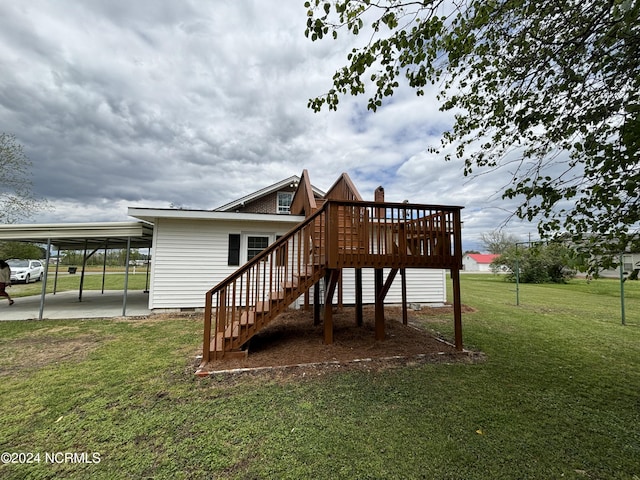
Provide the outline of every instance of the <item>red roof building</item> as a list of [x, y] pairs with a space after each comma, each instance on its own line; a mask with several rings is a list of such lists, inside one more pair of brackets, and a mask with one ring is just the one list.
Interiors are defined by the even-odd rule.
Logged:
[[472, 254], [471, 253], [463, 255], [463, 271], [491, 272], [491, 264], [494, 260], [501, 255], [495, 254]]

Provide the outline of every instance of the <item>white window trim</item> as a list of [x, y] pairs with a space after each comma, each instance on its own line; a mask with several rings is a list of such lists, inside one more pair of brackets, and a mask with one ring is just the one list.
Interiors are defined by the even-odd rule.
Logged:
[[268, 247], [275, 241], [276, 234], [272, 232], [271, 233], [259, 232], [248, 232], [244, 231], [246, 232], [241, 232], [240, 247], [240, 264], [242, 265], [248, 262], [248, 237], [268, 237]]
[[289, 214], [290, 212], [290, 204], [289, 207], [285, 210], [280, 211], [280, 205], [279, 198], [280, 200], [280, 195], [289, 195], [290, 200], [294, 199], [293, 198], [293, 192], [292, 192], [281, 191], [277, 192], [277, 206], [276, 204], [278, 214]]

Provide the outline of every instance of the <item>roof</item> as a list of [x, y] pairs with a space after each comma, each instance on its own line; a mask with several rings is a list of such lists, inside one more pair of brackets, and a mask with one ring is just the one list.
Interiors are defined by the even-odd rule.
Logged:
[[57, 247], [64, 250], [90, 248], [125, 248], [129, 243], [132, 248], [147, 248], [151, 246], [153, 231], [153, 225], [140, 221], [131, 222], [108, 222], [51, 224], [8, 224], [0, 225], [0, 240], [11, 241], [19, 241], [44, 244], [50, 242]]
[[[238, 207], [280, 190], [283, 188], [288, 186], [293, 187], [298, 185], [300, 181], [300, 177], [293, 175], [274, 184], [257, 191], [219, 207], [213, 210], [220, 212], [234, 211]], [[314, 193], [320, 196], [324, 196], [324, 192], [312, 186]]]
[[495, 254], [470, 254], [472, 253], [466, 255], [471, 258], [477, 262], [479, 264], [489, 264], [493, 262], [496, 258], [500, 256], [501, 255]]
[[128, 207], [128, 215], [154, 224], [158, 218], [188, 219], [193, 220], [220, 220], [250, 222], [255, 221], [270, 221], [290, 223], [298, 223], [304, 219], [305, 216], [273, 214], [249, 213], [241, 213], [221, 211], [162, 208]]

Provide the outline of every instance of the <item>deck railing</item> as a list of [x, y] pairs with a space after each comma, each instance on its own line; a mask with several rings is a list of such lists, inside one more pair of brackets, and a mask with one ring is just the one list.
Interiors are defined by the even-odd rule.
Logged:
[[331, 201], [326, 205], [327, 215], [326, 244], [328, 249], [327, 256], [327, 268], [361, 267], [388, 268], [461, 268], [461, 246], [460, 207], [424, 205], [420, 204]]
[[203, 358], [205, 362], [229, 350], [237, 350], [251, 337], [321, 279], [329, 269], [354, 268], [441, 268], [460, 269], [462, 259], [460, 211], [462, 207], [423, 205], [418, 204], [328, 200], [320, 209], [291, 231], [279, 239], [206, 294]]

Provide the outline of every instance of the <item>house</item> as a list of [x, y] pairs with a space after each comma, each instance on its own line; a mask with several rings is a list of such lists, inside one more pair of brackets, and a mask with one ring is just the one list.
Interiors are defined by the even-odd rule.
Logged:
[[634, 253], [626, 252], [619, 257], [620, 263], [617, 268], [604, 269], [598, 272], [598, 277], [609, 278], [620, 278], [621, 270], [623, 278], [628, 277], [634, 279], [638, 279], [638, 273], [640, 270], [640, 253]]
[[[180, 311], [198, 311], [205, 308], [205, 293], [306, 219], [303, 214], [291, 215], [289, 209], [301, 178], [295, 175], [212, 210], [161, 209], [129, 207], [128, 215], [153, 224], [153, 253], [151, 261], [149, 308], [156, 313]], [[406, 272], [406, 293], [409, 303], [440, 304], [446, 302], [446, 269], [411, 269]], [[356, 304], [355, 291], [356, 277], [354, 269], [344, 271], [337, 294], [334, 298], [335, 303]], [[369, 268], [362, 272], [363, 302], [369, 304], [375, 303], [374, 274]], [[400, 277], [391, 284], [385, 303], [398, 304], [402, 303], [402, 283]], [[312, 185], [313, 198], [321, 199], [325, 193]], [[305, 300], [299, 298], [298, 305]], [[385, 269], [386, 276], [390, 269]]]
[[[290, 204], [290, 216], [304, 215], [304, 219], [267, 246], [257, 245], [246, 263], [205, 293], [202, 361], [196, 375], [208, 375], [209, 361], [231, 357], [245, 357], [250, 339], [302, 297], [306, 306], [310, 306], [310, 294], [313, 289], [313, 323], [319, 325], [322, 317], [325, 344], [333, 343], [333, 310], [330, 306], [346, 294], [344, 290], [345, 276], [352, 272], [355, 323], [362, 326], [364, 319], [365, 271], [373, 275], [374, 332], [376, 340], [385, 340], [385, 305], [399, 272], [403, 323], [408, 324], [407, 310], [409, 283], [419, 284], [420, 280], [408, 279], [408, 273], [449, 270], [452, 282], [454, 341], [457, 350], [462, 351], [462, 318], [460, 288], [460, 271], [462, 265], [461, 211], [464, 207], [384, 202], [384, 188], [376, 188], [374, 201], [364, 201], [346, 173], [341, 175], [322, 198], [318, 198], [309, 180], [308, 172], [304, 170]], [[230, 233], [227, 242], [229, 263], [238, 261], [242, 251], [242, 234]], [[245, 241], [246, 248], [252, 249], [252, 241]]]
[[473, 272], [492, 272], [491, 263], [501, 255], [495, 254], [474, 254], [470, 253], [463, 256], [463, 270]]

